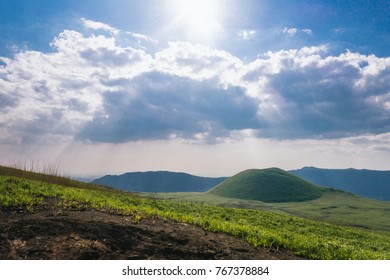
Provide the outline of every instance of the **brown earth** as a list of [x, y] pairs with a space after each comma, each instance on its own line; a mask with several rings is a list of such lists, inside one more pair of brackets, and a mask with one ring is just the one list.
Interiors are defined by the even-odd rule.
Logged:
[[137, 259], [177, 259], [181, 260], [188, 259], [214, 260], [223, 259], [239, 259], [243, 260], [252, 259], [300, 259], [291, 252], [262, 248], [255, 248], [242, 239], [219, 233], [207, 232], [198, 226], [185, 224], [159, 218], [146, 218], [137, 223], [132, 222], [129, 217], [101, 211], [69, 209], [43, 207], [30, 212], [20, 208], [0, 208], [0, 259], [59, 259], [63, 260], [88, 259], [112, 259], [116, 260]]

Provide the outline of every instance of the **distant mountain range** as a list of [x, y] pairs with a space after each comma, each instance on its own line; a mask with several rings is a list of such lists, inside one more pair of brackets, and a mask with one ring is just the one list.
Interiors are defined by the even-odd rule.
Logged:
[[203, 192], [208, 190], [217, 185], [228, 178], [225, 177], [218, 178], [200, 177], [184, 173], [161, 171], [154, 172], [150, 171], [148, 172], [131, 172], [120, 175], [109, 175], [93, 180], [92, 183], [94, 184], [111, 187], [116, 189], [134, 192]]
[[[226, 180], [229, 177], [213, 178], [196, 176], [185, 173], [162, 171], [153, 172], [131, 172], [120, 175], [109, 175], [93, 180], [92, 183], [117, 189], [133, 192], [206, 192]], [[323, 169], [312, 167], [305, 167], [301, 169], [288, 171], [288, 172], [317, 185], [322, 186], [329, 187], [353, 193], [357, 195], [379, 200], [390, 201], [390, 171], [361, 170], [351, 169]], [[271, 189], [277, 178], [281, 178], [279, 172], [273, 172], [279, 176], [272, 178], [271, 173], [267, 173], [266, 182], [269, 182]], [[250, 183], [252, 190], [247, 190], [247, 194], [253, 193], [257, 186]], [[265, 181], [265, 176], [260, 178]]]
[[288, 171], [291, 173], [318, 185], [331, 187], [356, 194], [362, 196], [374, 199], [386, 201], [390, 201], [390, 171], [361, 170], [353, 169], [323, 169], [312, 167], [305, 167], [301, 169]]

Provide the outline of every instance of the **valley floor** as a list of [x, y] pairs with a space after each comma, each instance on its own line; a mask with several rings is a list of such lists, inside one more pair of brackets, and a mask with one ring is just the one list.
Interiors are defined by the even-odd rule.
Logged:
[[37, 208], [32, 212], [27, 212], [21, 208], [0, 208], [0, 259], [123, 259], [247, 259], [300, 259], [291, 252], [260, 248], [255, 248], [243, 240], [224, 234], [205, 231], [200, 227], [158, 218], [147, 218], [135, 223], [126, 216], [88, 209], [65, 209], [57, 206], [45, 207]]

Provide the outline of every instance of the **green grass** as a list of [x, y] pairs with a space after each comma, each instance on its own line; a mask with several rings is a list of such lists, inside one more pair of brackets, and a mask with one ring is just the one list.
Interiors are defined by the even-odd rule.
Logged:
[[143, 198], [131, 194], [113, 191], [106, 189], [94, 189], [87, 186], [83, 187], [75, 187], [63, 186], [41, 181], [7, 176], [0, 176], [0, 210], [9, 207], [23, 207], [30, 211], [34, 211], [39, 205], [44, 205], [47, 198], [56, 198], [60, 207], [90, 208], [128, 215], [136, 222], [145, 217], [159, 216], [163, 218], [191, 224], [197, 224], [211, 231], [227, 233], [245, 239], [255, 246], [260, 246], [278, 248], [290, 250], [303, 257], [314, 259], [390, 259], [390, 236], [365, 230], [334, 225], [296, 217], [289, 215], [259, 210], [241, 209], [213, 206], [202, 203], [188, 202], [180, 202]]
[[220, 196], [225, 197], [263, 201], [261, 202], [295, 202], [312, 200], [319, 198], [326, 189], [315, 185], [287, 172], [277, 168], [269, 168], [260, 170], [254, 169], [243, 171], [221, 183], [209, 191], [209, 193]]
[[[346, 226], [362, 228], [378, 231], [384, 231], [386, 235], [390, 235], [390, 202], [377, 201], [357, 196], [352, 194], [340, 191], [330, 191], [323, 194], [319, 199], [303, 202], [273, 203], [267, 203], [259, 201], [223, 197], [214, 195], [209, 193], [160, 193], [152, 195], [154, 198], [182, 202], [188, 201], [200, 203], [205, 203], [216, 206], [269, 211], [297, 216], [314, 220], [332, 223]], [[143, 196], [150, 197], [146, 192]]]

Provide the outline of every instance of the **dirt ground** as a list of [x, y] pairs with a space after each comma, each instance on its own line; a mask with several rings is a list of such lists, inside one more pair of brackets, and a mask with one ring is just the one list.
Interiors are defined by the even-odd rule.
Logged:
[[200, 227], [157, 218], [150, 218], [144, 219], [137, 223], [132, 222], [128, 217], [100, 211], [69, 209], [61, 209], [57, 207], [36, 209], [32, 213], [20, 208], [0, 208], [0, 259], [42, 259], [46, 260], [53, 259], [67, 260], [86, 259], [122, 260], [133, 259], [151, 259], [164, 260], [175, 259], [180, 260], [193, 259], [210, 260], [233, 259], [247, 260], [252, 259], [300, 259], [291, 252], [260, 248], [255, 248], [243, 240], [225, 234], [206, 232]]

